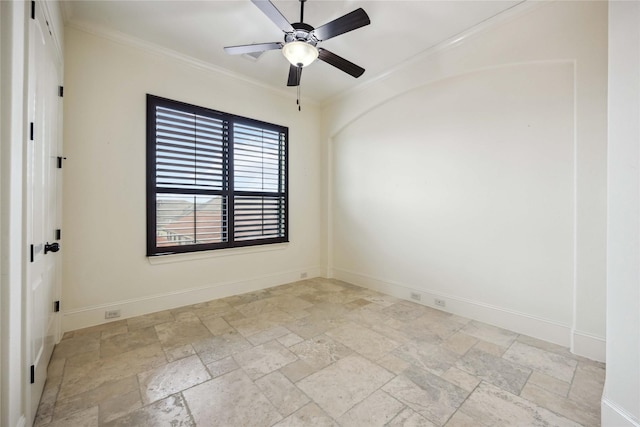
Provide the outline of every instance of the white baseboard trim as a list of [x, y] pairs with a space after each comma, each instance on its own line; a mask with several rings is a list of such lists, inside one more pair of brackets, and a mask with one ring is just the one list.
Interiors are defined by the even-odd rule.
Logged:
[[571, 352], [578, 355], [594, 360], [602, 362], [606, 362], [606, 339], [586, 333], [574, 330], [573, 333], [573, 347], [571, 348]]
[[603, 397], [601, 401], [601, 423], [602, 427], [640, 427], [640, 420], [629, 413], [625, 410], [609, 400], [607, 397]]
[[[62, 317], [62, 330], [65, 332], [137, 316], [211, 300], [268, 288], [301, 280], [302, 273], [307, 273], [307, 278], [320, 277], [322, 267], [316, 266], [302, 269], [283, 272], [277, 274], [262, 276], [231, 282], [219, 283], [206, 286], [127, 300], [64, 311]], [[122, 312], [119, 318], [106, 320], [104, 311], [118, 309]]]
[[[455, 296], [427, 290], [415, 289], [409, 286], [334, 267], [329, 272], [334, 278], [361, 286], [403, 299], [408, 300], [458, 315], [476, 320], [566, 347], [570, 347], [572, 330], [570, 325], [564, 324], [496, 306]], [[599, 361], [604, 361], [605, 347], [604, 339], [591, 336], [587, 334], [574, 332], [574, 340], [577, 336], [578, 345], [573, 344], [575, 354]], [[446, 307], [438, 307], [432, 303], [436, 298], [446, 300]], [[410, 298], [413, 293], [420, 295], [421, 301], [416, 301]]]

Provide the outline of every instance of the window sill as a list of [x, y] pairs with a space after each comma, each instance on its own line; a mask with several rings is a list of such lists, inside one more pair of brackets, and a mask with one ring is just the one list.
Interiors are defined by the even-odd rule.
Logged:
[[172, 263], [216, 258], [228, 256], [246, 255], [247, 254], [284, 250], [288, 248], [289, 244], [288, 242], [246, 247], [222, 249], [208, 251], [173, 254], [154, 256], [148, 256], [147, 259], [151, 265], [158, 265]]

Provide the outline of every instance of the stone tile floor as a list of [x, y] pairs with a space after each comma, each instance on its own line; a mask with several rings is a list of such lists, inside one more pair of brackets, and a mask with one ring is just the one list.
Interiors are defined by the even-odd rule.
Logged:
[[49, 368], [49, 376], [36, 419], [36, 426], [383, 426], [599, 426], [601, 396], [605, 370], [605, 365], [570, 354], [566, 348], [334, 280], [312, 279], [255, 292], [183, 307], [66, 333], [54, 352]]

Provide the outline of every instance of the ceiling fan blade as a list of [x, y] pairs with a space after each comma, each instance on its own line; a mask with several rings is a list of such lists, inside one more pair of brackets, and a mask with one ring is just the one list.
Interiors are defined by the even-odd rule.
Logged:
[[274, 5], [268, 0], [251, 0], [254, 5], [255, 5], [268, 17], [284, 32], [288, 32], [295, 31], [291, 25], [288, 21]]
[[290, 65], [290, 67], [288, 79], [287, 86], [299, 86], [300, 84], [301, 77], [302, 67], [298, 67], [293, 65]]
[[334, 20], [315, 29], [313, 32], [317, 39], [323, 41], [370, 24], [370, 20], [365, 11], [361, 8], [360, 8], [341, 17]]
[[319, 54], [319, 59], [347, 73], [356, 78], [360, 77], [365, 71], [365, 69], [327, 50], [322, 48], [318, 48]]
[[244, 45], [224, 47], [225, 52], [232, 55], [236, 55], [250, 53], [266, 51], [271, 50], [281, 49], [284, 43], [278, 42], [274, 42], [272, 43], [264, 43]]

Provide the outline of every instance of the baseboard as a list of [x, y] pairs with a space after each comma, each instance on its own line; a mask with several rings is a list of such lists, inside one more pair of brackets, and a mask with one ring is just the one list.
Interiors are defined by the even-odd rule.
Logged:
[[640, 420], [627, 412], [614, 403], [607, 399], [607, 397], [603, 397], [601, 401], [601, 423], [602, 427], [640, 427]]
[[[62, 317], [62, 332], [70, 331], [114, 321], [197, 303], [268, 288], [300, 280], [302, 274], [307, 272], [307, 278], [321, 277], [321, 268], [317, 266], [302, 269], [283, 272], [276, 274], [256, 277], [232, 282], [219, 283], [206, 286], [127, 300], [64, 311]], [[120, 309], [121, 314], [120, 318], [105, 320], [105, 310], [115, 310]]]
[[605, 338], [594, 336], [595, 335], [573, 330], [573, 345], [571, 349], [572, 353], [594, 360], [602, 362], [606, 362], [606, 342]]
[[[571, 326], [516, 311], [494, 306], [484, 303], [437, 292], [415, 289], [405, 285], [384, 280], [334, 267], [328, 272], [335, 278], [403, 299], [408, 300], [458, 315], [476, 320], [566, 347], [570, 347], [572, 331]], [[605, 343], [603, 339], [576, 332], [574, 332], [574, 350], [575, 354], [599, 361], [604, 361]], [[432, 302], [436, 299], [446, 301], [446, 307], [435, 306]], [[411, 298], [412, 293], [420, 297], [420, 302]]]

